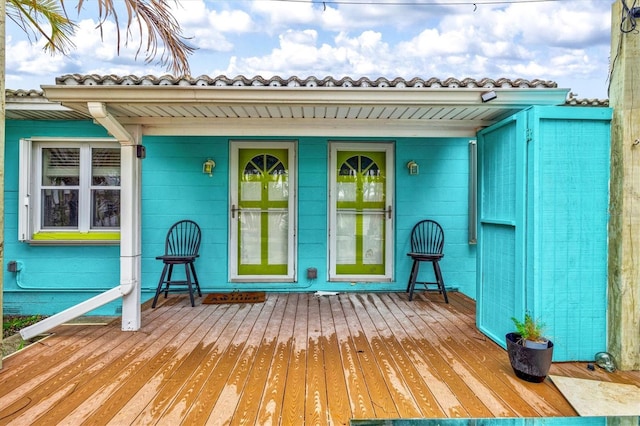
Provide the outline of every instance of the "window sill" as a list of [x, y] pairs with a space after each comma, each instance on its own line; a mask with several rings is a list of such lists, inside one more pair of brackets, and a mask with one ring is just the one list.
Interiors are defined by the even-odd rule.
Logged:
[[93, 245], [97, 246], [116, 245], [120, 245], [120, 232], [92, 232], [88, 233], [70, 232], [41, 232], [33, 235], [28, 242], [31, 245], [49, 245], [82, 246]]

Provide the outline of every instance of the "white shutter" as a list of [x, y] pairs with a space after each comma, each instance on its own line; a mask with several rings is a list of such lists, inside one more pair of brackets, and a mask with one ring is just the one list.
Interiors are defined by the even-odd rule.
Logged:
[[18, 203], [18, 241], [30, 241], [32, 230], [31, 206], [31, 198], [32, 184], [31, 180], [32, 172], [32, 144], [31, 140], [25, 139], [21, 139], [19, 149], [19, 180]]

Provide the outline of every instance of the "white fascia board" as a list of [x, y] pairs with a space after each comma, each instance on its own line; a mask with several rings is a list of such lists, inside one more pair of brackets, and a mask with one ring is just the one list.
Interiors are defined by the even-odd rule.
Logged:
[[[379, 104], [394, 105], [482, 105], [487, 108], [496, 106], [559, 105], [565, 102], [569, 89], [515, 88], [366, 88], [352, 88], [334, 87], [328, 88], [284, 87], [233, 87], [199, 86], [195, 87], [173, 86], [43, 86], [47, 98], [71, 106], [77, 103], [95, 102], [137, 104], [149, 105], [154, 104], [195, 104], [251, 104], [255, 105], [280, 104], [311, 105], [320, 104], [329, 105], [375, 105]], [[481, 94], [491, 89], [497, 93], [497, 99], [482, 104]]]

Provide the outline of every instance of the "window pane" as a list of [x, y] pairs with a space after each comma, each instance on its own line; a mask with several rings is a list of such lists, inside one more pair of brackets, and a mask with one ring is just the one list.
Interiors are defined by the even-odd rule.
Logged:
[[92, 190], [92, 228], [101, 228], [105, 227], [112, 228], [120, 226], [120, 190]]
[[44, 148], [42, 151], [42, 185], [47, 186], [74, 186], [79, 185], [80, 148]]
[[120, 186], [120, 148], [94, 148], [92, 151], [92, 185], [103, 186]]
[[66, 189], [42, 189], [42, 228], [70, 227], [77, 228], [78, 224], [78, 190]]

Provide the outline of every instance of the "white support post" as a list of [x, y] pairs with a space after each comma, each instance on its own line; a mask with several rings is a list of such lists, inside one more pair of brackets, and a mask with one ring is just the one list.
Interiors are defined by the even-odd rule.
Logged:
[[[120, 277], [121, 285], [132, 284], [133, 288], [129, 293], [123, 296], [122, 305], [122, 331], [137, 331], [141, 326], [141, 159], [137, 158], [137, 145], [121, 144], [121, 198]], [[140, 127], [132, 129], [131, 133], [136, 142], [140, 141]]]

